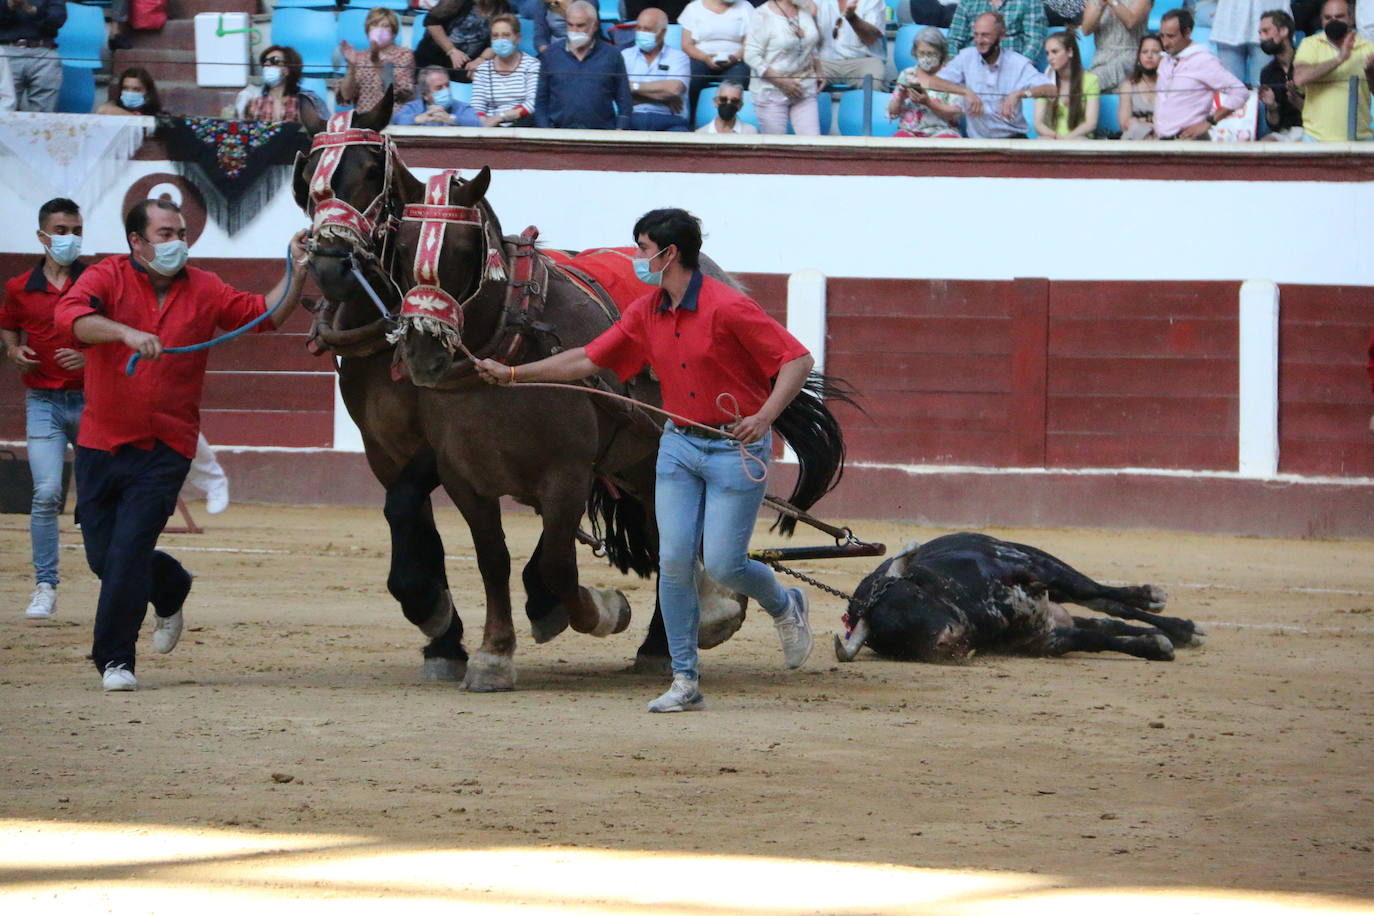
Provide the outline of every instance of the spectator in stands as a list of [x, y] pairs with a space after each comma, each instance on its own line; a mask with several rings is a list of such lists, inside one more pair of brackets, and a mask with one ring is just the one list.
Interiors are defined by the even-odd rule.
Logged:
[[0, 54], [0, 113], [9, 112], [16, 110], [16, 97], [13, 80], [8, 58]]
[[638, 17], [645, 9], [652, 8], [660, 9], [668, 17], [669, 23], [678, 23], [682, 13], [690, 0], [625, 0], [624, 5], [626, 21], [637, 21]]
[[816, 0], [821, 43], [819, 54], [822, 74], [829, 82], [862, 85], [864, 76], [871, 76], [876, 88], [883, 88], [887, 78], [885, 31], [887, 6], [883, 0]]
[[540, 68], [539, 60], [520, 51], [520, 19], [512, 14], [500, 14], [492, 18], [491, 26], [493, 58], [482, 63], [474, 73], [472, 103], [479, 116], [483, 126], [533, 126]]
[[1156, 35], [1148, 34], [1140, 39], [1136, 65], [1130, 76], [1120, 87], [1119, 119], [1124, 140], [1136, 140], [1155, 139], [1154, 118], [1158, 67], [1163, 54], [1162, 44]]
[[815, 5], [808, 0], [769, 0], [753, 12], [745, 50], [745, 60], [754, 74], [751, 89], [762, 134], [785, 134], [789, 123], [796, 135], [819, 135], [821, 131], [817, 98], [822, 80], [818, 55], [820, 38]]
[[1035, 124], [1038, 138], [1048, 140], [1081, 139], [1088, 138], [1097, 127], [1100, 104], [1100, 89], [1096, 75], [1083, 67], [1077, 42], [1072, 31], [1059, 31], [1046, 38], [1045, 49], [1049, 62], [1049, 71], [1055, 79], [1056, 94], [1048, 98], [1037, 99], [1035, 103]]
[[1218, 0], [1215, 17], [1212, 24], [1211, 40], [1220, 61], [1236, 78], [1250, 87], [1259, 86], [1261, 69], [1268, 61], [1268, 56], [1262, 52], [1257, 37], [1260, 20], [1265, 10], [1274, 8], [1288, 12], [1289, 2], [1276, 3], [1272, 0]]
[[55, 112], [62, 81], [62, 65], [57, 51], [56, 36], [67, 17], [66, 0], [0, 0], [0, 53], [8, 58], [18, 111]]
[[129, 37], [130, 0], [111, 0], [108, 10], [109, 16], [109, 24], [107, 45], [111, 51], [132, 49], [132, 43]]
[[938, 28], [949, 29], [957, 9], [958, 0], [910, 0], [910, 14], [912, 22], [919, 25], [926, 25]]
[[95, 113], [110, 115], [137, 115], [154, 116], [162, 112], [158, 92], [151, 74], [141, 67], [131, 67], [124, 70], [118, 80], [112, 80], [109, 86], [107, 101], [97, 107]]
[[1281, 9], [1264, 12], [1259, 25], [1260, 47], [1264, 54], [1272, 55], [1272, 60], [1261, 70], [1259, 96], [1264, 108], [1266, 123], [1270, 132], [1261, 139], [1268, 141], [1290, 141], [1303, 139], [1302, 114], [1306, 93], [1294, 83], [1294, 67], [1295, 49], [1293, 44], [1294, 22], [1290, 15]]
[[1135, 68], [1140, 42], [1146, 31], [1153, 0], [1087, 0], [1080, 29], [1082, 34], [1095, 36], [1095, 48], [1092, 55], [1091, 71], [1097, 78], [1101, 91], [1112, 92]]
[[731, 134], [752, 135], [758, 133], [758, 128], [742, 120], [738, 116], [743, 104], [744, 83], [728, 79], [721, 83], [716, 92], [714, 104], [718, 115], [696, 131], [700, 133], [713, 134]]
[[315, 115], [323, 120], [329, 116], [325, 102], [312, 92], [301, 89], [300, 84], [303, 68], [303, 62], [298, 52], [287, 46], [273, 45], [261, 52], [259, 61], [261, 69], [262, 86], [247, 85], [236, 97], [235, 108], [239, 119], [253, 121], [300, 121], [301, 108], [308, 105], [314, 108]]
[[957, 138], [961, 136], [958, 127], [963, 111], [949, 93], [934, 91], [928, 92], [919, 85], [918, 71], [930, 75], [937, 74], [948, 60], [948, 46], [946, 37], [939, 28], [928, 27], [918, 32], [913, 41], [912, 52], [917, 62], [916, 67], [906, 69], [899, 75], [896, 87], [889, 102], [887, 111], [889, 119], [900, 121], [894, 137]]
[[453, 95], [449, 73], [445, 67], [436, 65], [423, 68], [419, 74], [418, 85], [422, 96], [405, 104], [393, 115], [393, 123], [400, 125], [440, 126], [481, 126], [481, 121], [476, 111], [469, 105]]
[[[1202, 140], [1210, 139], [1210, 130], [1218, 122], [1245, 105], [1247, 98], [1245, 86], [1220, 64], [1219, 60], [1202, 46], [1192, 41], [1193, 17], [1186, 9], [1174, 9], [1164, 14], [1159, 34], [1165, 54], [1159, 66], [1156, 88], [1155, 127], [1157, 139]], [[1221, 93], [1220, 107], [1213, 111], [1213, 95]]]
[[1055, 93], [1055, 83], [1050, 77], [1038, 71], [1024, 55], [1002, 47], [1000, 43], [1005, 33], [1001, 13], [985, 12], [973, 22], [973, 45], [962, 50], [935, 77], [918, 71], [917, 78], [923, 88], [963, 96], [968, 136], [972, 138], [1026, 138], [1030, 127], [1021, 112], [1021, 101], [1026, 98], [1045, 97]]
[[1321, 13], [1323, 31], [1306, 37], [1294, 57], [1294, 84], [1306, 89], [1303, 117], [1304, 139], [1312, 141], [1339, 141], [1349, 139], [1348, 113], [1351, 77], [1357, 79], [1355, 140], [1371, 139], [1370, 104], [1370, 83], [1374, 78], [1374, 44], [1354, 30], [1352, 13], [1347, 0], [1326, 0]]
[[753, 6], [739, 0], [692, 0], [678, 17], [682, 30], [682, 50], [690, 57], [691, 83], [689, 90], [689, 109], [695, 113], [698, 96], [706, 86], [726, 80], [747, 82], [751, 73], [744, 61], [744, 42], [748, 32]]
[[548, 0], [547, 4], [541, 4], [542, 13], [534, 19], [535, 26], [534, 41], [536, 52], [541, 56], [554, 41], [566, 39], [567, 30], [566, 9], [569, 0]]
[[466, 80], [481, 62], [494, 56], [490, 51], [490, 23], [493, 16], [511, 12], [506, 0], [439, 0], [423, 20], [426, 33], [416, 52], [416, 61], [421, 67], [435, 65], [451, 67], [456, 77]]
[[336, 89], [336, 98], [341, 102], [352, 104], [360, 111], [371, 110], [382, 100], [386, 85], [392, 85], [394, 92], [394, 101], [399, 104], [409, 101], [414, 95], [415, 56], [411, 49], [397, 44], [395, 40], [399, 32], [399, 19], [394, 11], [377, 6], [369, 11], [364, 23], [369, 45], [367, 49], [353, 49], [346, 40], [340, 42], [341, 52], [347, 64], [346, 74]]
[[621, 51], [634, 105], [630, 120], [630, 129], [684, 132], [690, 131], [690, 125], [685, 115], [688, 89], [691, 71], [690, 60], [682, 50], [665, 46], [664, 40], [668, 23], [666, 15], [658, 8], [650, 7], [643, 10], [636, 19], [635, 46]]
[[633, 103], [623, 57], [609, 44], [600, 38], [598, 10], [586, 0], [574, 0], [566, 10], [567, 38], [552, 44], [542, 57], [535, 114], [536, 126], [603, 130], [628, 128]]
[[1047, 24], [1042, 0], [1001, 0], [1000, 4], [993, 0], [960, 0], [950, 27], [949, 36], [952, 52], [957, 55], [973, 42], [973, 24], [980, 15], [989, 12], [998, 12], [1004, 23], [1004, 36], [1000, 44], [1003, 49], [1012, 51], [1033, 61], [1042, 53]]

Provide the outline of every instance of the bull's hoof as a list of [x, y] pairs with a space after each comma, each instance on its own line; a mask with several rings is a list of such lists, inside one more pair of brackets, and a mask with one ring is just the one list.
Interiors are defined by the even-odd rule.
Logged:
[[616, 589], [599, 589], [583, 587], [583, 593], [591, 602], [597, 611], [598, 622], [588, 635], [603, 637], [620, 633], [627, 629], [631, 620], [631, 611], [629, 603], [623, 593]]
[[547, 643], [562, 633], [569, 625], [569, 616], [561, 603], [556, 605], [543, 616], [530, 621], [533, 639], [538, 644]]
[[1154, 661], [1174, 661], [1174, 645], [1168, 637], [1162, 634], [1144, 637], [1142, 657]]
[[452, 682], [462, 681], [467, 673], [467, 663], [460, 659], [437, 657], [424, 658], [419, 677], [421, 681]]
[[650, 675], [657, 677], [667, 677], [672, 675], [671, 660], [668, 656], [658, 656], [638, 654], [631, 668], [631, 674]]
[[516, 677], [513, 661], [511, 657], [479, 652], [471, 657], [468, 664], [463, 688], [472, 692], [492, 692], [509, 691], [515, 689]]
[[1168, 594], [1166, 589], [1161, 586], [1155, 585], [1145, 585], [1148, 598], [1148, 602], [1147, 609], [1154, 611], [1162, 610], [1166, 605], [1168, 600]]
[[1177, 640], [1173, 640], [1176, 647], [1181, 648], [1194, 648], [1199, 647], [1205, 644], [1207, 633], [1200, 625], [1193, 624], [1191, 631], [1187, 632], [1182, 639]]

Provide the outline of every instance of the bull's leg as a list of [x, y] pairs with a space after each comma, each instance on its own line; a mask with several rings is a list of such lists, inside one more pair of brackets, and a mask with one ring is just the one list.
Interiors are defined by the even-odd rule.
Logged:
[[444, 479], [445, 488], [458, 507], [469, 527], [473, 539], [474, 549], [485, 592], [486, 614], [481, 647], [469, 660], [464, 681], [465, 688], [471, 691], [488, 692], [514, 689], [516, 680], [513, 658], [516, 640], [512, 620], [509, 583], [510, 559], [503, 532], [499, 500], [479, 495], [461, 480]]
[[532, 634], [536, 643], [542, 644], [550, 641], [564, 631], [569, 623], [568, 615], [561, 605], [558, 595], [545, 584], [539, 572], [544, 546], [544, 538], [542, 534], [534, 551], [522, 572], [522, 579], [526, 593], [526, 613], [531, 625]]
[[1163, 632], [1153, 627], [1142, 627], [1129, 624], [1122, 620], [1108, 617], [1076, 617], [1072, 618], [1072, 625], [1080, 629], [1093, 630], [1117, 636], [1141, 636], [1158, 634]]
[[1055, 656], [1075, 651], [1092, 652], [1120, 652], [1148, 660], [1163, 661], [1172, 661], [1174, 657], [1173, 646], [1169, 639], [1162, 633], [1128, 636], [1114, 635], [1101, 628], [1055, 627], [1043, 643], [1041, 650], [1044, 655]]

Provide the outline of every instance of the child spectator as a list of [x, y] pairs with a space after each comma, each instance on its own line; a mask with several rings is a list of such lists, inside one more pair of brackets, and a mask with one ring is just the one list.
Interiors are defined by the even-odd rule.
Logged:
[[1059, 31], [1045, 38], [1045, 49], [1049, 64], [1047, 75], [1053, 75], [1057, 91], [1054, 96], [1035, 100], [1036, 129], [1039, 139], [1084, 139], [1096, 129], [1099, 114], [1100, 94], [1099, 82], [1095, 74], [1084, 69], [1075, 36], [1072, 31]]

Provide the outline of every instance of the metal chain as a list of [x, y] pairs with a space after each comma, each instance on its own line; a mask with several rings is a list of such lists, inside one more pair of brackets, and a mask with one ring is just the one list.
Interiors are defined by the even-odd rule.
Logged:
[[781, 573], [798, 579], [822, 591], [842, 599], [847, 603], [852, 601], [852, 595], [827, 585], [814, 578], [783, 565], [776, 561], [764, 561], [771, 567]]

